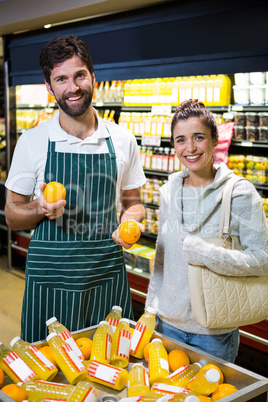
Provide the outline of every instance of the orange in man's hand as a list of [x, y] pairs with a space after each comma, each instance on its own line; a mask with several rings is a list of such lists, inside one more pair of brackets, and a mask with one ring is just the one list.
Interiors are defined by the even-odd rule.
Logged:
[[191, 364], [188, 356], [184, 351], [178, 349], [174, 349], [168, 354], [168, 358], [169, 368], [171, 372], [173, 372], [177, 370], [179, 368], [183, 366]]
[[132, 244], [136, 242], [140, 238], [141, 232], [138, 223], [137, 223], [133, 221], [126, 221], [119, 225], [119, 236], [124, 242], [128, 244]]
[[39, 349], [39, 350], [51, 363], [55, 365], [56, 368], [57, 366], [57, 364], [51, 352], [51, 350], [49, 346], [44, 346]]
[[16, 402], [21, 402], [24, 400], [28, 400], [28, 394], [26, 390], [20, 386], [19, 386], [15, 384], [10, 384], [5, 386], [0, 390], [7, 395]]
[[52, 203], [56, 202], [60, 200], [64, 200], [66, 196], [66, 190], [63, 184], [59, 183], [54, 181], [47, 184], [44, 190], [44, 195], [47, 202]]
[[76, 340], [76, 343], [83, 354], [85, 358], [85, 360], [88, 360], [90, 357], [93, 341], [89, 338], [85, 337], [81, 337]]
[[0, 388], [3, 386], [5, 378], [5, 375], [2, 369], [0, 367]]

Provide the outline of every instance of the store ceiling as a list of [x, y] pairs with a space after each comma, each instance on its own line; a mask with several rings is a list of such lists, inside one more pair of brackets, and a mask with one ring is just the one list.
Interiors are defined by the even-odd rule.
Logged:
[[92, 18], [97, 16], [120, 12], [169, 1], [169, 0], [75, 0], [48, 0], [44, 1], [40, 0], [0, 0], [0, 35], [10, 34], [23, 31], [34, 30], [42, 28], [47, 24], [60, 24], [82, 18]]

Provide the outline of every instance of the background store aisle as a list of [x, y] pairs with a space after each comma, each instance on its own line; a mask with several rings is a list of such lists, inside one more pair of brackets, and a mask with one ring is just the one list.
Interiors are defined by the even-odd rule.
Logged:
[[0, 341], [8, 347], [10, 342], [15, 336], [20, 336], [20, 320], [22, 303], [25, 283], [25, 276], [24, 272], [17, 270], [7, 270], [7, 258], [6, 254], [0, 255]]

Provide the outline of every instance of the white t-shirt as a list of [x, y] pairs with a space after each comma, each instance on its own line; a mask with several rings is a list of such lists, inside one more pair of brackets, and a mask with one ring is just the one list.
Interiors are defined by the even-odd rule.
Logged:
[[109, 152], [105, 139], [109, 136], [110, 132], [116, 155], [117, 171], [117, 205], [120, 198], [120, 194], [121, 190], [128, 190], [137, 188], [141, 186], [145, 183], [146, 179], [141, 165], [139, 153], [135, 137], [130, 131], [124, 129], [116, 124], [102, 120], [94, 110], [98, 120], [98, 127], [92, 136], [88, 137], [84, 140], [68, 134], [61, 127], [59, 121], [59, 111], [49, 120], [43, 123], [38, 126], [23, 133], [20, 137], [15, 148], [11, 166], [5, 186], [14, 192], [24, 195], [29, 195], [33, 194], [34, 198], [38, 198], [40, 194], [39, 186], [44, 180], [44, 173], [47, 156], [48, 140], [56, 142], [55, 148], [56, 152], [76, 153], [105, 153]]

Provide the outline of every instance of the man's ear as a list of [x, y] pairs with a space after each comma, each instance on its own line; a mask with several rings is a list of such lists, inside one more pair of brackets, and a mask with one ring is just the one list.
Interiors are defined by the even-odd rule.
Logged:
[[54, 94], [51, 88], [49, 83], [45, 81], [46, 88], [50, 95], [54, 96]]
[[93, 89], [96, 83], [95, 75], [96, 74], [92, 73], [92, 83]]

